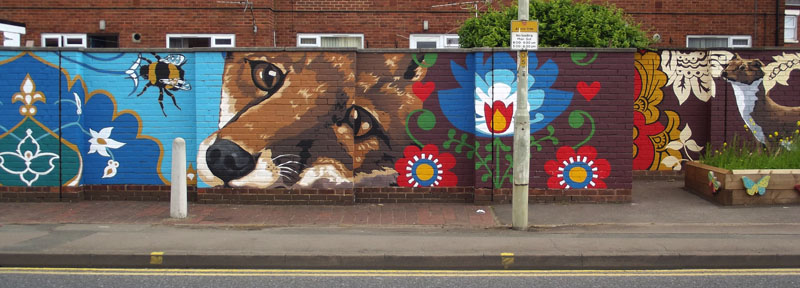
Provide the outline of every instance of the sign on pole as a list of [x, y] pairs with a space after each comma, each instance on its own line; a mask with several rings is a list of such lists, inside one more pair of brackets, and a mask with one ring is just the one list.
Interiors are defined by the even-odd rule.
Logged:
[[538, 21], [527, 21], [511, 20], [511, 50], [538, 50]]

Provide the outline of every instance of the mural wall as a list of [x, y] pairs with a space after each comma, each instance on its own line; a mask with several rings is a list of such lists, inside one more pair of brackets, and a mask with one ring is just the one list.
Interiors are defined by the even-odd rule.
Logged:
[[[0, 186], [22, 187], [140, 184], [169, 185], [172, 139], [184, 137], [188, 144], [187, 182], [198, 187], [278, 189], [346, 189], [364, 187], [468, 187], [484, 189], [510, 189], [512, 176], [512, 139], [517, 88], [515, 52], [390, 53], [339, 51], [120, 53], [0, 50]], [[795, 132], [800, 116], [800, 100], [792, 90], [799, 80], [790, 76], [800, 65], [800, 53], [781, 51], [643, 51], [632, 53], [622, 50], [595, 52], [544, 50], [529, 55], [528, 99], [531, 137], [531, 188], [564, 191], [579, 189], [630, 189], [632, 170], [680, 170], [683, 162], [698, 158], [708, 143], [717, 145], [737, 137], [767, 143], [779, 143]], [[633, 116], [627, 107], [633, 93]]]
[[[29, 187], [138, 184], [169, 185], [172, 139], [182, 136], [188, 144], [187, 182], [198, 187], [278, 189], [343, 189], [373, 187], [466, 187], [496, 190], [512, 187], [512, 139], [517, 88], [515, 52], [401, 53], [300, 51], [262, 52], [113, 53], [65, 51], [4, 51], [0, 55], [0, 186]], [[800, 67], [800, 53], [785, 51], [705, 51], [671, 50], [630, 52], [619, 50], [592, 52], [553, 50], [529, 54], [528, 99], [531, 137], [531, 188], [540, 190], [611, 189], [631, 190], [631, 170], [680, 170], [684, 162], [699, 158], [709, 144], [717, 146], [737, 138], [778, 146], [799, 129], [800, 99], [792, 87], [800, 84], [792, 72]], [[626, 107], [633, 93], [633, 115]]]
[[[188, 79], [201, 83], [201, 88], [219, 87], [221, 70], [220, 53], [199, 53], [190, 58], [180, 54], [163, 55], [128, 53], [35, 52], [0, 51], [0, 99], [0, 186], [68, 186], [118, 184], [146, 184], [161, 185], [169, 183], [171, 142], [176, 137], [184, 137], [194, 147], [197, 133], [204, 131], [197, 128], [197, 123], [208, 120], [197, 114], [203, 109], [218, 111], [218, 107], [204, 108], [196, 99], [208, 98], [208, 90], [192, 91]], [[189, 165], [190, 183], [196, 183], [193, 160]], [[196, 158], [196, 149], [188, 149], [190, 159]], [[161, 104], [165, 97], [168, 105]], [[219, 98], [218, 88], [214, 97]]]
[[[188, 140], [188, 182], [199, 187], [298, 188], [405, 187], [446, 187], [511, 188], [513, 118], [517, 87], [515, 52], [444, 53], [294, 52], [93, 53], [48, 51], [1, 51], [0, 56], [0, 186], [69, 186], [122, 184], [166, 185], [170, 179], [171, 141], [177, 136]], [[530, 108], [532, 159], [531, 188], [552, 189], [631, 189], [628, 133], [632, 127], [629, 110], [619, 109], [633, 91], [633, 56], [629, 53], [538, 52], [529, 56], [528, 103]]]
[[800, 99], [791, 87], [800, 85], [800, 77], [791, 78], [791, 72], [797, 69], [800, 62], [800, 53], [788, 51], [682, 51], [664, 50], [655, 52], [640, 52], [636, 54], [635, 66], [634, 97], [633, 167], [637, 170], [680, 170], [683, 162], [697, 159], [709, 143], [715, 148], [732, 141], [750, 141], [767, 145], [779, 145], [787, 143], [797, 131], [800, 118]]

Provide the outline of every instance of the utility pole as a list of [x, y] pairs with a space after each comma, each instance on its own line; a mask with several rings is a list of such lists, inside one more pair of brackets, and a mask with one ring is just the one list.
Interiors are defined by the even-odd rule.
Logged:
[[[512, 228], [515, 230], [522, 230], [527, 229], [528, 223], [528, 193], [530, 169], [530, 122], [528, 98], [528, 50], [519, 50], [517, 53], [517, 87], [516, 110], [514, 116], [513, 161], [513, 183], [512, 206]], [[529, 7], [528, 0], [518, 0], [518, 20], [523, 21], [527, 21], [529, 17]]]

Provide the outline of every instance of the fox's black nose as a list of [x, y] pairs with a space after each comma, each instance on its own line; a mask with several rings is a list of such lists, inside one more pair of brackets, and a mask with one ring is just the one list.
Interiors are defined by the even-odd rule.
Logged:
[[229, 181], [243, 177], [255, 169], [255, 160], [253, 156], [234, 142], [226, 139], [218, 139], [206, 150], [206, 162], [211, 172], [217, 177], [224, 181], [227, 186]]

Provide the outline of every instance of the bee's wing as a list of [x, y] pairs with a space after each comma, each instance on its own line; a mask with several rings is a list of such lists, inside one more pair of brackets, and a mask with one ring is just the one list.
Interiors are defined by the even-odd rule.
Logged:
[[175, 88], [186, 91], [191, 90], [191, 85], [187, 82], [185, 80], [177, 79], [159, 79], [158, 81], [163, 84], [166, 85], [170, 85], [174, 87], [172, 88]]
[[164, 61], [179, 66], [185, 63], [187, 60], [185, 56], [181, 54], [170, 54], [163, 58]]

